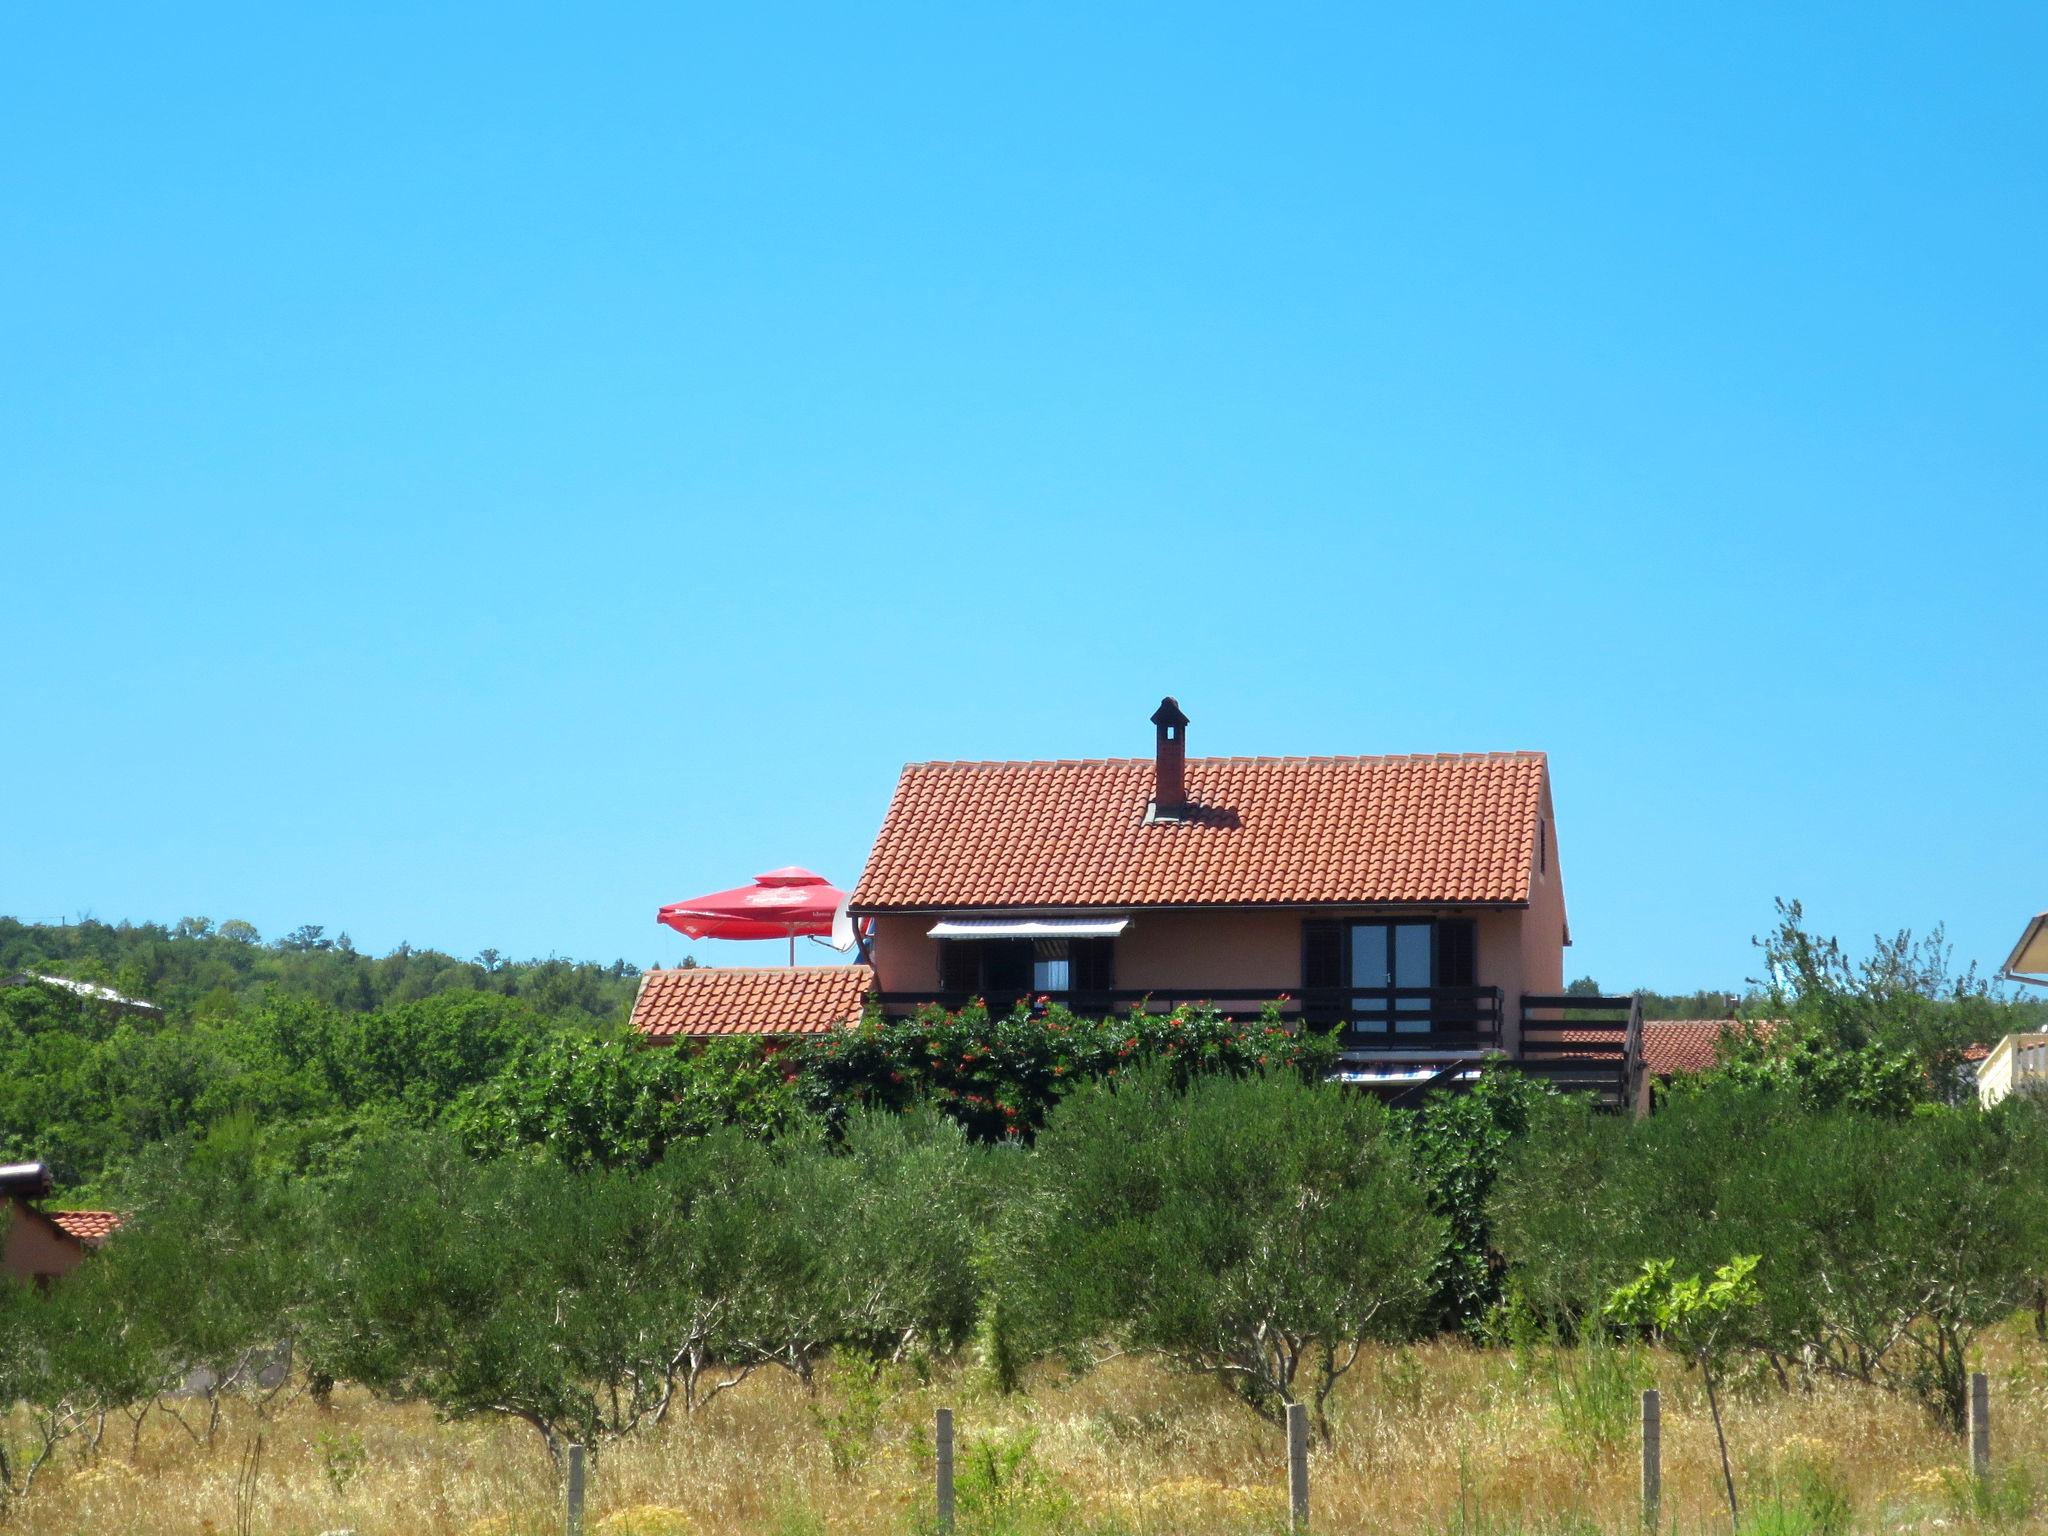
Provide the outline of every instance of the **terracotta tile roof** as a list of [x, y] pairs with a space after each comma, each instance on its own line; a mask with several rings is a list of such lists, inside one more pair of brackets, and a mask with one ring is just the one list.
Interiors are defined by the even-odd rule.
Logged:
[[1962, 1052], [1962, 1061], [1967, 1062], [1980, 1062], [1988, 1058], [1992, 1048], [1983, 1044], [1972, 1044], [1965, 1047]]
[[[1738, 1027], [1732, 1021], [1710, 1019], [1650, 1020], [1644, 1020], [1643, 1050], [1646, 1071], [1653, 1076], [1663, 1077], [1706, 1070], [1718, 1064], [1718, 1043], [1725, 1034]], [[1771, 1022], [1763, 1021], [1755, 1026], [1759, 1034], [1768, 1037], [1772, 1031]]]
[[859, 1019], [866, 995], [873, 987], [873, 972], [865, 965], [735, 968], [705, 967], [650, 971], [643, 976], [632, 1010], [631, 1028], [652, 1039], [725, 1035], [786, 1035], [819, 1033]]
[[[1651, 1076], [1667, 1078], [1676, 1074], [1704, 1071], [1718, 1064], [1717, 1045], [1724, 1033], [1735, 1027], [1732, 1021], [1711, 1019], [1648, 1020], [1643, 1020], [1643, 1054], [1645, 1071]], [[1560, 1027], [1555, 1033], [1563, 1044], [1614, 1046], [1621, 1040], [1617, 1028]], [[1767, 1020], [1755, 1025], [1760, 1033], [1768, 1037], [1773, 1026]]]
[[851, 902], [855, 909], [1377, 903], [1525, 903], [1547, 770], [1543, 753], [1516, 753], [1425, 756], [1294, 758], [1190, 758], [1185, 766], [1191, 809], [1180, 822], [1145, 822], [1155, 780], [1153, 760], [912, 764], [906, 767]]
[[51, 1211], [46, 1213], [61, 1230], [73, 1237], [90, 1244], [95, 1244], [103, 1240], [123, 1223], [119, 1213], [108, 1211], [75, 1210], [71, 1211]]

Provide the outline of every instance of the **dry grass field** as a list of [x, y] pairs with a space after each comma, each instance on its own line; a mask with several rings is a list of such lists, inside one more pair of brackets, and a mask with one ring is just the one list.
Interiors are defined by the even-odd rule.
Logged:
[[[1282, 1437], [1208, 1385], [1126, 1359], [1078, 1379], [1042, 1370], [1024, 1394], [996, 1397], [966, 1371], [922, 1383], [907, 1374], [874, 1390], [839, 1372], [812, 1398], [787, 1376], [764, 1371], [687, 1422], [607, 1449], [592, 1471], [588, 1529], [606, 1536], [715, 1532], [873, 1536], [929, 1529], [931, 1411], [950, 1404], [959, 1416], [961, 1532], [1234, 1533], [1284, 1529]], [[1456, 1535], [1636, 1530], [1635, 1391], [1653, 1377], [1665, 1389], [1666, 1525], [1682, 1532], [1727, 1530], [1711, 1430], [1697, 1382], [1670, 1360], [1561, 1351], [1488, 1352], [1445, 1343], [1376, 1352], [1341, 1390], [1334, 1442], [1312, 1452], [1313, 1528], [1322, 1531]], [[169, 1536], [512, 1536], [561, 1530], [560, 1491], [533, 1431], [509, 1422], [437, 1423], [430, 1412], [340, 1391], [326, 1409], [301, 1396], [259, 1418], [247, 1404], [231, 1408], [210, 1448], [153, 1415], [132, 1454], [125, 1423], [110, 1427], [96, 1459], [69, 1448], [0, 1523], [23, 1536], [153, 1532]], [[2026, 1530], [2040, 1526], [2048, 1475], [2048, 1353], [2017, 1326], [1990, 1342], [1997, 1472], [1981, 1489], [1958, 1472], [1963, 1450], [1906, 1401], [1836, 1386], [1805, 1394], [1758, 1382], [1736, 1388], [1728, 1413], [1745, 1529], [1771, 1536], [1893, 1530]]]

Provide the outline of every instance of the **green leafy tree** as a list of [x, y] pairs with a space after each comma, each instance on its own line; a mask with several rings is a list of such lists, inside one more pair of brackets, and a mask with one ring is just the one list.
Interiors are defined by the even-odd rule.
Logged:
[[1764, 961], [1764, 976], [1751, 983], [1758, 991], [1749, 1012], [1777, 1022], [1774, 1038], [1783, 1048], [1802, 1044], [1822, 1052], [1859, 1052], [1871, 1047], [1912, 1056], [1922, 1072], [1922, 1096], [1959, 1103], [1974, 1092], [1964, 1061], [1969, 1046], [1992, 1043], [2007, 1033], [2037, 1024], [2044, 1011], [2039, 1003], [2014, 1000], [1978, 974], [1973, 964], [1957, 972], [1943, 928], [1918, 938], [1909, 930], [1874, 938], [1869, 954], [1856, 959], [1837, 939], [1808, 931], [1800, 902], [1780, 900], [1773, 931], [1756, 942]]
[[1039, 1138], [1032, 1191], [1011, 1205], [1006, 1239], [1015, 1258], [1009, 1273], [1021, 1314], [1044, 1347], [1077, 1349], [1096, 1337], [1215, 1378], [1262, 1416], [1278, 1420], [1287, 1404], [1304, 1401], [1325, 1438], [1329, 1395], [1370, 1338], [1403, 1336], [1425, 1316], [1446, 1223], [1429, 1210], [1425, 1185], [1407, 1143], [1378, 1102], [1350, 1091], [1281, 1075], [1198, 1077], [1179, 1090], [1164, 1066], [1086, 1088], [1064, 1101]]
[[1439, 1327], [1476, 1330], [1501, 1300], [1503, 1266], [1493, 1243], [1489, 1204], [1501, 1164], [1510, 1146], [1527, 1128], [1532, 1111], [1552, 1094], [1546, 1086], [1509, 1069], [1489, 1066], [1468, 1093], [1433, 1093], [1412, 1122], [1412, 1140], [1419, 1164], [1428, 1179], [1432, 1209], [1446, 1221], [1448, 1237], [1433, 1275], [1435, 1321]]
[[1740, 1254], [1714, 1270], [1711, 1279], [1674, 1277], [1673, 1260], [1649, 1260], [1634, 1279], [1612, 1291], [1603, 1310], [1608, 1320], [1622, 1327], [1642, 1327], [1701, 1371], [1710, 1405], [1732, 1524], [1739, 1527], [1740, 1514], [1714, 1376], [1716, 1365], [1748, 1340], [1746, 1326], [1759, 1300], [1753, 1276], [1760, 1257]]
[[1789, 1086], [1723, 1081], [1672, 1098], [1646, 1123], [1598, 1118], [1572, 1104], [1546, 1105], [1504, 1166], [1492, 1204], [1496, 1236], [1520, 1295], [1538, 1312], [1569, 1328], [1597, 1313], [1606, 1294], [1651, 1260], [1671, 1258], [1680, 1272], [1704, 1273], [1733, 1249], [1761, 1255], [1751, 1337], [1781, 1378], [1835, 1376], [1911, 1394], [1951, 1427], [1960, 1424], [1968, 1355], [1981, 1331], [2029, 1300], [2048, 1265], [2048, 1213], [2037, 1196], [2048, 1165], [2043, 1111], [2021, 1101], [1990, 1115], [1925, 1106], [1910, 1116], [1815, 1111]]

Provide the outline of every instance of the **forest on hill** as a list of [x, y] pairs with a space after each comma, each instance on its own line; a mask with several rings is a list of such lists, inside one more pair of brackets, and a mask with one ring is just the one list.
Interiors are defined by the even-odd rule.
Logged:
[[83, 921], [64, 925], [26, 923], [0, 916], [0, 977], [28, 971], [95, 983], [162, 1008], [171, 1020], [221, 1016], [279, 995], [303, 998], [346, 1012], [369, 1012], [450, 992], [481, 992], [523, 1000], [545, 1016], [599, 1024], [624, 1022], [640, 970], [622, 959], [603, 965], [551, 957], [517, 962], [491, 948], [468, 960], [403, 943], [381, 958], [358, 951], [346, 931], [329, 938], [323, 926], [307, 924], [269, 943], [246, 921], [187, 917], [173, 924]]

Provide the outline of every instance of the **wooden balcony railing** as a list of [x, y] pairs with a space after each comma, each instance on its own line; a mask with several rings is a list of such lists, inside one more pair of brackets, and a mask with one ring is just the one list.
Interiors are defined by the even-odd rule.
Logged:
[[1520, 1065], [1560, 1081], [1585, 1086], [1600, 1078], [1604, 1092], [1612, 1092], [1616, 1106], [1639, 1113], [1644, 1072], [1642, 1048], [1643, 1024], [1640, 1000], [1634, 996], [1524, 995], [1522, 1001]]

